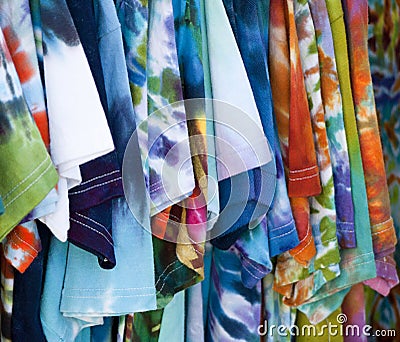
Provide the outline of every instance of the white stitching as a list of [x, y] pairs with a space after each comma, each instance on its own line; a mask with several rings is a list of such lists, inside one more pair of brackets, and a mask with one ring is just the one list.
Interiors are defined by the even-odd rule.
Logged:
[[38, 253], [40, 252], [35, 248], [35, 247], [31, 245], [23, 239], [18, 235], [15, 229], [12, 231], [12, 235], [14, 236], [23, 243], [30, 247], [33, 250]]
[[74, 213], [74, 214], [90, 221], [103, 228], [107, 233], [112, 240], [112, 236], [109, 232], [105, 226], [94, 220], [81, 214], [77, 212]]
[[157, 291], [157, 294], [161, 293], [161, 292], [166, 284], [166, 280], [170, 275], [178, 270], [184, 266], [186, 266], [182, 264], [182, 265], [177, 268], [172, 270], [165, 276], [163, 280], [163, 284], [159, 291]]
[[69, 195], [74, 195], [86, 192], [94, 188], [101, 187], [99, 186], [105, 185], [110, 183], [115, 182], [122, 179], [122, 177], [118, 177], [112, 180], [95, 185], [90, 187], [83, 190], [78, 191], [74, 192], [70, 192]]
[[3, 198], [5, 199], [20, 186], [34, 174], [49, 158], [49, 155], [47, 155], [45, 159], [28, 175], [10, 190]]
[[[23, 249], [22, 248], [22, 252], [24, 255], [26, 254], [33, 259], [34, 259], [38, 256], [30, 253], [30, 252]], [[18, 248], [18, 250], [21, 250], [20, 245], [18, 244], [11, 238], [9, 241], [10, 243]], [[15, 263], [15, 259], [6, 256], [10, 254], [12, 255], [15, 253], [5, 253], [5, 257], [9, 260], [13, 260], [12, 264], [13, 263]], [[22, 259], [25, 259], [25, 256], [21, 257], [23, 258], [17, 258], [19, 265], [18, 265], [19, 267], [22, 261], [23, 263]]]
[[103, 236], [108, 243], [113, 247], [114, 247], [113, 243], [109, 241], [107, 237], [102, 233], [87, 225], [79, 221], [72, 218], [70, 218], [70, 220], [83, 226], [93, 231], [99, 235]]
[[[111, 295], [110, 297], [115, 298], [129, 298], [142, 297], [155, 296], [154, 292], [153, 294], [149, 294], [135, 295], [119, 296], [115, 296]], [[103, 298], [100, 296], [75, 296], [65, 295], [65, 297], [70, 298]]]
[[294, 170], [290, 170], [289, 173], [300, 173], [306, 171], [312, 170], [316, 168], [317, 168], [317, 166], [314, 166], [310, 167], [302, 169]]
[[[294, 226], [291, 230], [283, 234], [278, 235], [271, 238], [268, 240], [273, 240], [279, 238], [289, 235], [294, 231], [297, 229]], [[301, 242], [300, 240], [299, 245]]]
[[32, 183], [23, 191], [13, 198], [13, 200], [12, 200], [5, 205], [4, 208], [6, 208], [14, 202], [26, 192], [39, 181], [44, 174], [54, 165], [50, 163], [47, 167]]
[[82, 186], [86, 184], [101, 178], [103, 178], [107, 176], [111, 175], [115, 173], [119, 173], [121, 171], [117, 170], [114, 170], [114, 171], [101, 175], [85, 181], [79, 184], [79, 186]]
[[274, 228], [270, 230], [272, 232], [278, 230], [279, 230], [288, 226], [292, 224], [293, 222], [294, 224], [294, 220], [292, 218], [291, 221], [285, 224]]
[[289, 177], [289, 181], [299, 181], [307, 179], [310, 179], [318, 176], [319, 175], [317, 172], [316, 174], [309, 176], [299, 177], [293, 178]]
[[168, 269], [170, 266], [178, 262], [177, 260], [176, 260], [172, 262], [168, 265], [167, 266], [158, 278], [157, 283], [156, 281], [155, 285], [156, 287], [164, 274]]
[[[113, 288], [112, 291], [120, 291], [131, 290], [148, 289], [154, 289], [154, 286], [149, 286], [151, 287], [147, 287], [129, 288]], [[73, 288], [68, 288], [64, 291], [103, 291], [105, 290], [100, 288], [98, 289], [91, 289]]]

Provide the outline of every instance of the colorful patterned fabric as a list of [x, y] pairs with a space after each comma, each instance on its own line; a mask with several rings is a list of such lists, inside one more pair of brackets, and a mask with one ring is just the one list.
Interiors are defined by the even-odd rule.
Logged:
[[[269, 244], [270, 256], [272, 257], [287, 251], [296, 246], [299, 242], [288, 195], [287, 190], [284, 168], [282, 159], [281, 148], [278, 136], [275, 115], [271, 115], [273, 116], [274, 143], [270, 145], [274, 146], [276, 170], [276, 185], [273, 203], [267, 215], [268, 223]], [[267, 57], [266, 63], [268, 63], [269, 47], [269, 35], [270, 1], [258, 1], [258, 10], [259, 28]], [[272, 97], [272, 91], [270, 81], [268, 87], [270, 96]]]
[[[126, 48], [125, 52], [131, 89], [134, 94], [133, 98], [137, 120], [139, 141], [141, 150], [146, 182], [152, 202], [151, 212], [152, 216], [187, 197], [192, 191], [194, 187], [193, 169], [191, 163], [183, 163], [191, 159], [187, 126], [183, 124], [186, 120], [185, 110], [182, 103], [171, 107], [165, 107], [175, 102], [183, 99], [180, 75], [177, 57], [173, 19], [172, 3], [158, 0], [150, 1], [129, 0], [116, 2]], [[179, 174], [179, 184], [176, 173], [176, 165], [184, 166]], [[165, 25], [159, 26], [162, 21]], [[174, 148], [172, 153], [167, 154]]]
[[51, 234], [50, 230], [40, 221], [36, 220], [39, 235], [42, 249], [24, 273], [14, 272], [13, 302], [12, 319], [12, 340], [16, 342], [29, 340], [44, 341], [45, 339], [40, 319], [40, 304], [42, 291], [45, 275], [45, 268], [48, 253]]
[[[360, 327], [360, 332], [366, 325], [366, 311], [365, 313], [366, 305], [364, 291], [364, 286], [361, 282], [360, 284], [352, 285], [351, 289], [344, 299], [341, 307], [342, 313], [346, 315], [346, 320], [343, 326], [346, 328], [350, 325], [355, 325]], [[367, 336], [352, 336], [349, 334], [343, 339], [347, 342], [356, 342], [360, 341], [365, 342], [367, 341]]]
[[[264, 132], [267, 138], [273, 154], [273, 161], [267, 170], [271, 173], [276, 169], [274, 198], [268, 211], [269, 224], [268, 229], [270, 236], [273, 256], [292, 248], [299, 244], [290, 207], [283, 170], [283, 164], [274, 121], [271, 88], [269, 78], [267, 61], [268, 57], [267, 52], [268, 44], [263, 39], [262, 32], [268, 28], [268, 23], [259, 24], [253, 17], [269, 17], [269, 8], [259, 8], [255, 2], [241, 2], [224, 0], [224, 4], [245, 66], [263, 127]], [[266, 258], [260, 266], [261, 273], [269, 272], [270, 262]], [[254, 244], [263, 244], [261, 235], [244, 233], [246, 238], [258, 236]], [[268, 184], [267, 191], [271, 192], [274, 184]], [[258, 229], [266, 232], [266, 227]], [[248, 240], [247, 247], [252, 244]]]
[[[14, 63], [21, 85], [25, 100], [30, 111], [40, 132], [47, 149], [49, 149], [50, 140], [47, 114], [44, 99], [43, 88], [38, 65], [29, 4], [29, 1], [3, 1], [0, 5], [0, 26], [2, 27], [7, 45]], [[11, 233], [12, 237], [6, 237], [7, 240], [3, 242], [5, 252], [5, 256], [20, 272], [24, 272], [36, 256], [40, 248], [40, 240], [37, 233], [36, 225], [32, 220], [45, 215], [52, 213], [55, 209], [58, 198], [57, 191], [53, 188], [46, 197], [26, 216], [22, 220], [23, 225], [15, 227]]]
[[263, 308], [261, 323], [260, 334], [266, 336], [260, 338], [264, 338], [268, 342], [282, 342], [291, 340], [290, 334], [283, 336], [277, 333], [276, 329], [272, 331], [272, 335], [268, 333], [267, 326], [270, 327], [273, 325], [278, 326], [282, 325], [288, 328], [295, 324], [296, 317], [297, 313], [296, 310], [288, 306], [283, 303], [283, 297], [275, 291], [273, 290], [274, 284], [274, 277], [272, 273], [262, 279], [263, 289], [262, 298], [264, 307]]
[[307, 100], [301, 64], [298, 37], [296, 30], [294, 12], [293, 0], [287, 0], [285, 6], [285, 16], [287, 21], [289, 48], [290, 70], [290, 92], [289, 125], [289, 135], [288, 166], [289, 170], [288, 183], [289, 197], [297, 197], [317, 195], [321, 192], [320, 178], [317, 164], [309, 110], [307, 104]]
[[400, 5], [394, 1], [385, 2], [382, 6], [380, 1], [374, 0], [369, 0], [369, 11], [370, 32], [369, 39], [369, 57], [373, 83], [377, 111], [380, 127], [380, 136], [382, 141], [391, 206], [391, 212], [397, 233], [399, 235], [400, 223], [400, 203], [398, 194], [400, 190], [400, 143], [399, 145], [400, 127], [396, 124], [400, 115], [400, 54], [398, 46], [400, 45], [400, 33], [396, 28], [400, 22]]
[[325, 120], [332, 166], [335, 193], [336, 219], [337, 234], [340, 246], [343, 248], [352, 248], [356, 247], [356, 241], [354, 229], [354, 216], [353, 201], [351, 195], [350, 166], [347, 143], [345, 132], [343, 116], [342, 101], [336, 65], [332, 34], [328, 13], [324, 1], [308, 0], [315, 29], [319, 61], [322, 100], [325, 113]]
[[374, 251], [376, 260], [377, 278], [366, 282], [371, 287], [382, 294], [387, 295], [392, 287], [396, 285], [399, 281], [393, 256], [397, 240], [390, 211], [390, 203], [378, 124], [369, 62], [367, 41], [368, 31], [368, 0], [344, 0], [343, 6], [349, 44], [349, 59], [353, 94], [360, 144], [368, 201], [368, 205]]
[[0, 160], [2, 160], [2, 180], [0, 184], [0, 190], [6, 212], [0, 216], [1, 240], [51, 191], [57, 181], [57, 175], [38, 130], [32, 119], [28, 108], [23, 97], [22, 89], [2, 32], [0, 38], [0, 44], [2, 65], [0, 72], [0, 83], [4, 86], [0, 87], [0, 100], [2, 108], [1, 114], [2, 120], [1, 128], [3, 133], [0, 143]]
[[358, 191], [352, 191], [353, 202], [358, 204], [354, 207], [357, 247], [350, 249], [342, 249], [340, 254], [341, 258], [340, 267], [341, 275], [326, 284], [306, 304], [299, 306], [300, 310], [305, 313], [313, 324], [320, 322], [327, 317], [339, 307], [348, 291], [349, 287], [364, 280], [374, 278], [376, 274], [368, 216], [367, 211], [365, 184], [360, 151], [358, 141], [358, 137], [351, 91], [346, 36], [341, 3], [339, 0], [327, 0], [326, 4], [331, 25], [340, 86], [343, 103], [345, 127], [349, 151], [351, 178], [352, 188]]
[[[290, 92], [291, 66], [288, 40], [289, 35], [285, 16], [286, 6], [284, 1], [274, 0], [270, 2], [270, 12], [269, 59], [271, 87], [276, 121], [286, 175], [288, 178], [289, 158], [289, 142], [290, 120]], [[290, 202], [297, 231], [300, 242], [298, 246], [292, 249], [293, 257], [302, 264], [307, 265], [316, 252], [309, 222], [309, 207], [307, 198], [291, 198]], [[281, 262], [283, 258], [278, 258], [277, 267], [277, 272], [286, 269], [286, 265], [278, 266]], [[291, 257], [288, 255], [285, 260]], [[306, 95], [304, 89], [304, 97]]]
[[[310, 276], [297, 282], [292, 290], [285, 295], [284, 302], [288, 305], [298, 305], [309, 299], [326, 283], [341, 274], [338, 264], [340, 259], [336, 233], [336, 211], [334, 197], [333, 177], [326, 129], [320, 89], [320, 83], [319, 64], [314, 26], [312, 22], [311, 13], [307, 2], [294, 0], [294, 7], [297, 32], [299, 39], [299, 47], [302, 66], [312, 122], [322, 189], [322, 194], [310, 198], [310, 220], [317, 253], [310, 265], [308, 270]], [[291, 273], [290, 269], [285, 272]]]
[[12, 320], [13, 298], [14, 276], [14, 270], [12, 266], [8, 262], [5, 258], [2, 250], [0, 251], [1, 269], [1, 314], [0, 318], [1, 330], [1, 340], [7, 342], [12, 342]]
[[[336, 275], [330, 267], [338, 263], [340, 259], [336, 234], [336, 218], [335, 195], [333, 183], [333, 175], [324, 111], [320, 87], [321, 81], [315, 31], [308, 2], [303, 0], [294, 0], [294, 9], [296, 26], [299, 42], [299, 46], [301, 65], [304, 77], [312, 124], [314, 140], [321, 183], [322, 192], [318, 196], [310, 197], [310, 220], [317, 253], [310, 267], [310, 272], [321, 270], [324, 276], [327, 282], [340, 273], [339, 269], [336, 270]], [[327, 272], [325, 272], [326, 268], [330, 268]]]
[[233, 247], [225, 252], [214, 247], [211, 274], [211, 280], [208, 309], [208, 315], [206, 331], [206, 341], [235, 341], [239, 340], [248, 341], [259, 341], [260, 337], [257, 330], [260, 322], [261, 308], [261, 280], [251, 289], [246, 288], [242, 283], [240, 270], [241, 266], [240, 260], [236, 250]]
[[[398, 237], [400, 226], [400, 204], [399, 200], [400, 180], [400, 161], [399, 138], [400, 134], [398, 122], [400, 115], [400, 49], [400, 33], [398, 29], [400, 22], [400, 4], [394, 0], [385, 2], [369, 0], [369, 55], [377, 112], [380, 128], [380, 133], [385, 161], [388, 187], [390, 196], [391, 212]], [[366, 289], [367, 319], [367, 324], [372, 325], [374, 329], [396, 329], [396, 332], [400, 331], [399, 309], [400, 297], [400, 285], [396, 285], [385, 298], [370, 289]], [[400, 249], [396, 247], [395, 259], [398, 266], [400, 261], [399, 256]]]
[[182, 211], [186, 220], [180, 220], [183, 224], [179, 226], [179, 233], [177, 239], [177, 255], [180, 261], [189, 268], [194, 270], [204, 277], [203, 265], [204, 243], [206, 238], [207, 224], [208, 180], [207, 182], [208, 170], [207, 157], [208, 153], [206, 131], [206, 102], [202, 100], [205, 96], [204, 74], [202, 60], [202, 33], [200, 25], [200, 1], [196, 0], [189, 1], [180, 0], [172, 2], [174, 14], [175, 33], [179, 66], [183, 84], [183, 96], [186, 101], [185, 108], [187, 115], [187, 121], [195, 182], [195, 187], [192, 194], [179, 205], [183, 206]]
[[42, 249], [41, 242], [36, 223], [35, 221], [31, 221], [19, 225], [12, 230], [5, 238], [2, 243], [3, 243], [4, 256], [12, 266], [22, 273], [27, 269]]

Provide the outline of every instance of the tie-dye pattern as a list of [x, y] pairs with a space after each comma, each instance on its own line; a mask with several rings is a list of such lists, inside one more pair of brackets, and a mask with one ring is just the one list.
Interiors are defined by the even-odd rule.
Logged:
[[[400, 112], [400, 5], [396, 0], [387, 1], [369, 0], [369, 55], [377, 112], [379, 121], [382, 144], [385, 161], [387, 180], [390, 195], [391, 211], [398, 238], [400, 229], [400, 203], [399, 199], [400, 183], [400, 127], [399, 122]], [[392, 289], [387, 297], [378, 294], [374, 291], [367, 289], [366, 301], [367, 305], [367, 323], [375, 329], [396, 329], [396, 332], [400, 331], [400, 314], [399, 310], [400, 304], [400, 284]], [[400, 250], [397, 246], [395, 254], [395, 259], [398, 266], [400, 261]]]
[[3, 241], [4, 256], [12, 266], [22, 273], [28, 268], [41, 250], [41, 242], [35, 221], [29, 221], [14, 228], [6, 237]]
[[[282, 325], [288, 328], [295, 324], [297, 311], [289, 306], [288, 306], [283, 303], [283, 297], [275, 291], [273, 290], [274, 282], [274, 277], [272, 273], [263, 278], [262, 283], [263, 289], [262, 298], [264, 306], [263, 309], [261, 323], [265, 328], [267, 323], [270, 328], [273, 325], [278, 326]], [[267, 334], [260, 339], [264, 338], [266, 342], [288, 342], [292, 340], [289, 332], [286, 337], [278, 334], [276, 328], [272, 334]], [[261, 330], [261, 335], [265, 332]]]
[[183, 85], [183, 96], [186, 101], [185, 108], [187, 115], [187, 123], [190, 139], [190, 144], [195, 181], [195, 188], [192, 195], [182, 202], [185, 212], [186, 219], [180, 227], [178, 236], [177, 255], [180, 261], [188, 267], [196, 271], [203, 277], [204, 275], [203, 265], [204, 245], [207, 227], [207, 196], [208, 188], [207, 175], [208, 177], [206, 126], [206, 102], [202, 100], [205, 96], [205, 91], [202, 49], [202, 33], [200, 25], [200, 0], [177, 0], [172, 2], [173, 6], [178, 58]]
[[376, 105], [380, 126], [380, 136], [382, 141], [391, 205], [391, 212], [398, 235], [400, 230], [400, 201], [399, 197], [400, 191], [400, 127], [399, 123], [400, 111], [400, 31], [398, 27], [400, 26], [400, 4], [394, 0], [390, 1], [385, 1], [383, 7], [380, 0], [369, 0], [369, 7], [370, 11], [369, 16], [370, 29], [369, 48], [369, 55]]
[[371, 287], [386, 296], [393, 287], [399, 282], [393, 258], [395, 247], [397, 240], [390, 211], [390, 203], [381, 143], [376, 111], [368, 54], [367, 38], [368, 32], [368, 0], [343, 0], [343, 6], [349, 45], [349, 55], [352, 86], [362, 160], [365, 178], [374, 251], [376, 260], [377, 278], [366, 282]]
[[[270, 256], [272, 257], [287, 251], [294, 247], [298, 244], [298, 237], [288, 195], [282, 156], [281, 147], [278, 136], [276, 120], [276, 115], [273, 115], [273, 124], [275, 133], [274, 142], [276, 173], [276, 185], [274, 199], [270, 209], [267, 215], [267, 224], [268, 228]], [[270, 16], [270, 0], [258, 1], [258, 15], [260, 30], [268, 60], [265, 62], [269, 63], [268, 55], [275, 52], [270, 50], [269, 42]], [[272, 89], [269, 90], [270, 95], [272, 98]], [[269, 86], [271, 86], [271, 79], [269, 82]], [[276, 44], [273, 48], [278, 48]], [[295, 238], [290, 238], [293, 234]]]
[[288, 179], [288, 189], [290, 197], [297, 197], [317, 195], [321, 193], [320, 177], [316, 157], [309, 110], [307, 104], [307, 97], [304, 82], [300, 56], [298, 37], [295, 24], [294, 5], [292, 0], [285, 1], [285, 14], [288, 33], [290, 68], [290, 98], [288, 163], [289, 172]]
[[[364, 286], [361, 282], [360, 284], [352, 285], [351, 289], [344, 299], [341, 307], [342, 313], [346, 315], [347, 319], [344, 325], [344, 327], [351, 325], [356, 325], [361, 329], [366, 326], [366, 305], [364, 291]], [[352, 336], [350, 334], [343, 339], [347, 342], [367, 342], [367, 336]]]
[[320, 322], [327, 317], [340, 306], [351, 285], [376, 277], [376, 270], [373, 251], [371, 233], [368, 216], [367, 197], [365, 187], [364, 175], [358, 139], [357, 129], [352, 97], [347, 49], [346, 33], [344, 23], [342, 7], [340, 0], [326, 0], [327, 8], [332, 31], [338, 73], [343, 104], [346, 136], [348, 142], [352, 188], [358, 191], [352, 191], [353, 202], [358, 204], [354, 207], [357, 248], [343, 249], [339, 252], [341, 257], [340, 265], [341, 275], [327, 283], [305, 304], [298, 306], [300, 310], [305, 313], [313, 324]]
[[[146, 1], [130, 0], [117, 2], [117, 8], [121, 24], [126, 48], [125, 52], [131, 89], [137, 118], [138, 134], [146, 182], [152, 202], [151, 214], [155, 215], [171, 205], [184, 199], [191, 193], [194, 187], [193, 169], [191, 163], [183, 163], [190, 159], [190, 151], [187, 126], [182, 124], [186, 119], [185, 109], [182, 104], [178, 104], [173, 107], [165, 107], [175, 102], [183, 99], [174, 32], [172, 3], [160, 0]], [[185, 165], [180, 171], [179, 186], [176, 186], [176, 165]], [[168, 158], [165, 156], [173, 149]]]
[[291, 291], [289, 296], [285, 296], [284, 301], [287, 305], [299, 305], [307, 300], [326, 283], [341, 274], [338, 264], [340, 259], [336, 233], [336, 214], [334, 198], [333, 176], [324, 116], [320, 87], [319, 64], [314, 26], [312, 22], [311, 13], [307, 1], [295, 1], [294, 6], [297, 32], [299, 39], [300, 58], [303, 71], [313, 127], [316, 150], [322, 189], [322, 194], [310, 198], [310, 220], [317, 253], [310, 265], [308, 271], [311, 275], [307, 279], [299, 280]]
[[337, 233], [339, 244], [342, 248], [352, 248], [356, 247], [356, 242], [354, 228], [354, 216], [353, 201], [351, 195], [350, 166], [346, 136], [345, 133], [341, 95], [334, 51], [332, 33], [326, 6], [324, 1], [308, 0], [316, 33], [321, 81], [321, 92], [323, 104], [325, 112], [325, 120], [332, 166], [335, 195]]
[[211, 272], [211, 280], [208, 308], [208, 315], [206, 331], [206, 341], [247, 341], [245, 342], [259, 341], [260, 337], [257, 330], [260, 323], [261, 311], [261, 280], [251, 289], [246, 288], [241, 281], [241, 265], [239, 256], [235, 248], [231, 247], [228, 251], [224, 251], [214, 248]]
[[1, 158], [5, 161], [2, 165], [3, 169], [0, 190], [6, 211], [0, 218], [0, 224], [2, 231], [1, 238], [8, 234], [50, 191], [57, 181], [57, 175], [38, 130], [32, 119], [28, 108], [25, 102], [21, 86], [2, 32], [0, 38], [1, 57], [0, 82], [1, 119], [1, 131], [0, 150]]
[[[275, 116], [283, 160], [286, 170], [286, 174], [288, 177], [289, 159], [290, 102], [290, 84], [292, 68], [291, 65], [288, 41], [289, 34], [287, 28], [288, 24], [285, 19], [286, 5], [284, 1], [278, 0], [272, 0], [270, 3], [269, 65], [271, 86]], [[309, 207], [307, 198], [291, 198], [290, 202], [300, 242], [298, 246], [292, 250], [293, 256], [300, 263], [307, 265], [316, 252], [309, 222]], [[286, 268], [283, 264], [278, 270], [283, 270]], [[278, 265], [283, 260], [278, 258]], [[304, 97], [306, 96], [304, 88]]]
[[[272, 150], [274, 161], [270, 168], [276, 172], [275, 181], [275, 191], [273, 201], [268, 211], [268, 229], [271, 251], [271, 256], [275, 256], [298, 245], [298, 238], [288, 196], [282, 158], [274, 119], [272, 98], [268, 67], [268, 41], [267, 37], [269, 26], [269, 2], [262, 2], [264, 7], [257, 6], [256, 2], [229, 1], [225, 0], [224, 3], [238, 46], [240, 50], [257, 106], [264, 131]], [[260, 272], [263, 273], [270, 269], [270, 262], [266, 259], [260, 265]], [[248, 246], [251, 246], [250, 240], [255, 239], [258, 234], [249, 234], [245, 232]], [[263, 240], [260, 236], [254, 244], [262, 246]], [[258, 229], [267, 231], [265, 226]], [[256, 15], [260, 21], [253, 20]]]
[[3, 250], [0, 251], [1, 271], [1, 313], [0, 317], [1, 331], [1, 341], [8, 342], [12, 342], [12, 319], [13, 299], [14, 277], [14, 270], [13, 268], [4, 257]]
[[[0, 4], [0, 25], [3, 30], [6, 42], [8, 47], [21, 83], [23, 94], [31, 113], [40, 132], [47, 149], [50, 143], [48, 121], [44, 98], [42, 82], [40, 76], [32, 25], [30, 11], [29, 1], [24, 0], [20, 1], [2, 1]], [[54, 188], [40, 204], [27, 215], [23, 220], [24, 225], [15, 227], [12, 233], [13, 237], [4, 241], [5, 255], [8, 260], [23, 273], [36, 256], [38, 251], [34, 249], [40, 246], [40, 239], [35, 240], [34, 237], [38, 237], [34, 222], [32, 220], [55, 211], [55, 204], [58, 199], [57, 193]], [[12, 246], [8, 245], [11, 242]]]

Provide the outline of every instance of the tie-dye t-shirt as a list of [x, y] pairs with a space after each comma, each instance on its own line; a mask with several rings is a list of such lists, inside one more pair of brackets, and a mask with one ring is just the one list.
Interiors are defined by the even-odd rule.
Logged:
[[[284, 2], [273, 0], [270, 4], [270, 11], [269, 32], [269, 64], [271, 88], [273, 99], [275, 119], [280, 143], [283, 161], [285, 166], [286, 177], [288, 173], [289, 136], [290, 88], [290, 64], [288, 38], [288, 32], [286, 27], [285, 10], [286, 8]], [[300, 242], [298, 246], [292, 250], [294, 255], [297, 259], [305, 264], [309, 262], [316, 252], [309, 222], [309, 211], [308, 202], [306, 198], [297, 201], [292, 198], [290, 202]], [[303, 212], [301, 201], [305, 204], [305, 211]], [[283, 270], [286, 266], [277, 269]], [[278, 174], [280, 168], [277, 167]]]
[[[47, 114], [44, 99], [43, 88], [39, 70], [30, 11], [29, 2], [25, 0], [20, 1], [3, 1], [0, 5], [0, 25], [3, 30], [6, 43], [10, 51], [22, 88], [25, 100], [30, 111], [41, 134], [43, 140], [48, 150], [50, 141]], [[22, 272], [27, 268], [37, 254], [36, 247], [41, 245], [33, 220], [54, 211], [58, 197], [56, 189], [52, 189], [39, 205], [37, 206], [26, 216], [22, 219], [23, 226], [16, 226], [12, 232], [12, 238], [7, 237], [3, 243], [5, 248], [5, 257], [16, 267]]]
[[1, 79], [0, 98], [2, 109], [1, 113], [2, 121], [2, 131], [0, 159], [3, 158], [2, 169], [2, 180], [0, 186], [0, 191], [4, 203], [5, 213], [0, 216], [1, 235], [2, 239], [45, 197], [54, 186], [57, 181], [57, 174], [38, 130], [31, 116], [23, 95], [20, 83], [2, 32], [0, 36], [1, 58], [2, 62], [0, 75]]
[[373, 251], [371, 233], [368, 217], [367, 198], [361, 156], [360, 152], [352, 98], [347, 49], [346, 33], [344, 23], [342, 7], [340, 0], [327, 0], [326, 4], [331, 25], [340, 86], [343, 103], [345, 127], [349, 151], [351, 178], [351, 186], [358, 191], [352, 191], [353, 202], [358, 204], [354, 207], [355, 219], [355, 227], [357, 244], [356, 248], [341, 250], [340, 275], [326, 284], [305, 304], [298, 306], [300, 310], [305, 313], [313, 324], [322, 321], [338, 308], [352, 285], [376, 276], [376, 270]]
[[343, 117], [342, 100], [340, 92], [340, 88], [336, 65], [332, 34], [328, 13], [324, 1], [308, 0], [315, 29], [320, 69], [321, 83], [321, 92], [323, 104], [325, 112], [325, 120], [329, 143], [329, 148], [332, 164], [335, 195], [337, 233], [339, 244], [342, 248], [355, 248], [356, 242], [354, 228], [354, 204], [351, 196], [350, 165]]
[[[138, 133], [146, 182], [152, 206], [151, 212], [152, 216], [187, 197], [192, 191], [195, 185], [192, 164], [187, 162], [191, 160], [185, 109], [181, 102], [170, 108], [171, 103], [183, 100], [182, 89], [176, 47], [173, 19], [172, 3], [158, 0], [150, 1], [129, 0], [131, 1], [117, 1], [117, 9], [122, 28], [125, 46], [126, 61], [137, 121]], [[176, 168], [181, 167], [179, 174], [179, 184]]]
[[[309, 7], [307, 2], [301, 2], [294, 0], [294, 7], [297, 33], [299, 38], [300, 56], [313, 126], [313, 130], [321, 181], [322, 191], [320, 195], [310, 198], [310, 208], [311, 212], [310, 219], [314, 239], [317, 252], [308, 269], [310, 276], [297, 282], [291, 290], [285, 295], [284, 302], [289, 305], [299, 305], [312, 297], [314, 293], [326, 283], [340, 274], [338, 263], [340, 259], [336, 233], [336, 211], [334, 199], [333, 177], [328, 144], [328, 140], [324, 118], [325, 113], [323, 108], [320, 87], [319, 63], [316, 44], [315, 31]], [[290, 269], [285, 271], [290, 275]]]
[[397, 274], [393, 255], [397, 241], [390, 210], [390, 203], [378, 124], [368, 55], [367, 37], [368, 33], [368, 0], [343, 0], [343, 7], [348, 39], [350, 68], [353, 94], [361, 152], [367, 192], [369, 213], [377, 273], [377, 278], [366, 282], [371, 287], [382, 294], [387, 295], [392, 287], [396, 285], [399, 281]]

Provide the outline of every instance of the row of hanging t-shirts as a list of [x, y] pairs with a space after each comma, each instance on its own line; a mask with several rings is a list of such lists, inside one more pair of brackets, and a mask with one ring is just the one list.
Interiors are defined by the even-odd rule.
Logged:
[[[343, 327], [371, 325], [375, 331], [400, 327], [398, 280], [395, 256], [400, 217], [400, 146], [400, 3], [392, 0], [0, 0], [0, 124], [1, 335], [3, 341], [269, 341], [311, 340], [366, 341], [368, 336], [350, 336]], [[327, 322], [342, 326], [340, 335], [324, 328]]]

